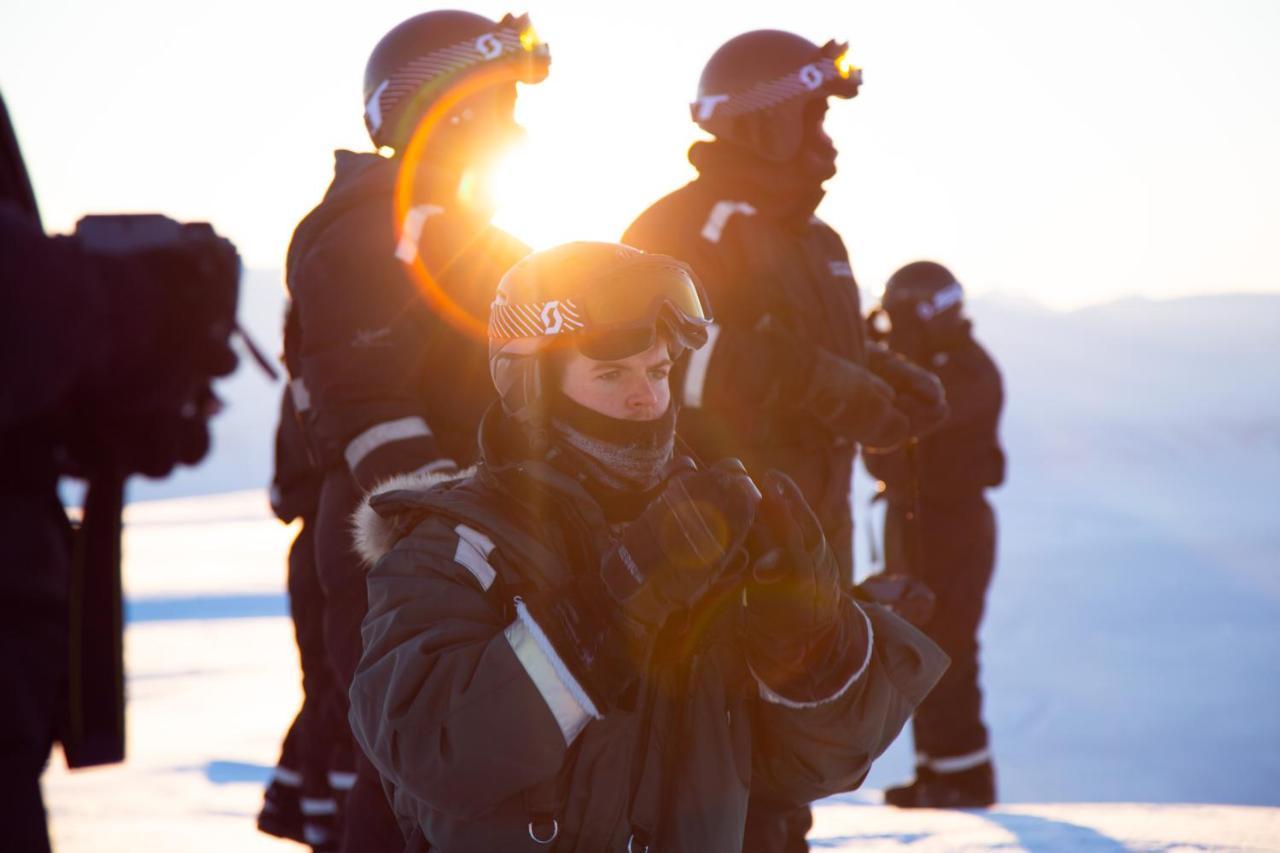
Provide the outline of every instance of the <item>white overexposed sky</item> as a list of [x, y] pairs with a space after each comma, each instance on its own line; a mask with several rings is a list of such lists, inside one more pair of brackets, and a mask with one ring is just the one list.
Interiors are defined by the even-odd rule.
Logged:
[[[548, 81], [523, 89], [520, 116], [530, 133], [520, 180], [509, 183], [499, 221], [536, 248], [575, 238], [615, 239], [639, 210], [692, 175], [684, 153], [697, 134], [687, 112], [703, 62], [720, 43], [745, 29], [792, 29], [818, 42], [846, 39], [867, 83], [853, 102], [834, 101], [828, 127], [841, 150], [840, 169], [819, 212], [845, 235], [860, 282], [874, 292], [898, 265], [926, 256], [948, 264], [973, 292], [999, 291], [1067, 308], [1132, 295], [1163, 297], [1212, 292], [1280, 290], [1280, 3], [1273, 0], [967, 0], [849, 0], [822, 2], [542, 2], [510, 7], [487, 1], [465, 7], [490, 16], [528, 11], [554, 57]], [[207, 219], [238, 244], [249, 266], [279, 269], [292, 227], [320, 196], [330, 179], [334, 147], [369, 148], [362, 122], [361, 81], [366, 54], [387, 28], [433, 5], [404, 2], [247, 2], [8, 0], [0, 9], [0, 84], [19, 134], [49, 230], [67, 231], [82, 212], [157, 210], [179, 218]]]

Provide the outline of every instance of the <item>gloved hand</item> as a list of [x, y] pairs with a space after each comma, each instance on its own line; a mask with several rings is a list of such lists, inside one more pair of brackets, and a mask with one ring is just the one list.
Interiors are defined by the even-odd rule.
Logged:
[[841, 358], [819, 348], [808, 372], [808, 377], [799, 404], [816, 417], [833, 433], [861, 443], [877, 447], [894, 445], [907, 438], [909, 426], [907, 417], [894, 406], [895, 392], [891, 386], [855, 362]]
[[742, 544], [754, 520], [761, 494], [737, 459], [727, 459], [704, 471], [675, 477], [642, 514], [626, 528], [619, 542], [601, 566], [601, 577], [609, 593], [630, 619], [649, 627], [659, 627], [670, 613], [694, 605], [724, 570], [734, 552]]
[[817, 519], [794, 482], [783, 473], [771, 469], [763, 479], [759, 523], [753, 528], [748, 542], [753, 564], [746, 590], [746, 618], [749, 658], [756, 675], [775, 691], [799, 702], [819, 701], [831, 695], [863, 659], [867, 642], [862, 620], [850, 620], [852, 602], [843, 594], [840, 568]]
[[206, 384], [194, 398], [183, 406], [106, 412], [94, 418], [93, 429], [76, 433], [69, 438], [68, 449], [75, 468], [71, 473], [87, 476], [104, 466], [126, 473], [156, 478], [167, 476], [178, 465], [196, 465], [210, 450], [209, 420], [222, 409], [221, 401]]
[[614, 707], [647, 662], [655, 636], [671, 613], [695, 605], [731, 562], [752, 525], [760, 498], [755, 486], [738, 460], [724, 460], [710, 469], [674, 477], [647, 509], [625, 529], [618, 543], [603, 557], [598, 576], [580, 575], [568, 587], [529, 596], [524, 603], [532, 617], [600, 711]]
[[[918, 366], [908, 359], [880, 344], [870, 343], [868, 347], [868, 365], [871, 371], [891, 386], [895, 394], [894, 407], [906, 416], [909, 422], [909, 435], [916, 437], [922, 436], [943, 422], [949, 413], [944, 387], [935, 375]], [[869, 441], [873, 447], [880, 448], [885, 446]]]

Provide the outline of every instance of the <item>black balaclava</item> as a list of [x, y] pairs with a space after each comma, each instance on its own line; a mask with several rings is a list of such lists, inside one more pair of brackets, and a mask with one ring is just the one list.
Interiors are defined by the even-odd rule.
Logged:
[[571, 457], [577, 457], [582, 471], [589, 479], [611, 491], [646, 492], [662, 482], [665, 467], [673, 456], [676, 416], [676, 407], [673, 401], [661, 417], [644, 421], [613, 418], [577, 403], [557, 388], [548, 395], [550, 405], [549, 412], [553, 446]]

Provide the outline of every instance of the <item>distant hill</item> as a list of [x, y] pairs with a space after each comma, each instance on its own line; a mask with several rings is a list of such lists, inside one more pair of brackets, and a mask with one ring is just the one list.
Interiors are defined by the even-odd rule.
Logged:
[[[1280, 454], [1280, 298], [1279, 294], [1211, 296], [1165, 301], [1129, 299], [1067, 313], [1055, 312], [1022, 300], [993, 297], [973, 299], [970, 309], [977, 333], [995, 355], [1005, 373], [1009, 402], [1005, 422], [1006, 439], [1017, 448], [1014, 471], [1076, 463], [1082, 458], [1142, 455], [1157, 452], [1197, 453], [1220, 441]], [[269, 480], [271, 447], [281, 386], [274, 386], [245, 358], [238, 372], [217, 387], [229, 408], [215, 423], [215, 451], [203, 465], [159, 482], [134, 479], [130, 492], [132, 500], [204, 494], [261, 486]], [[279, 272], [255, 270], [247, 273], [242, 288], [241, 318], [267, 353], [279, 354], [285, 295]]]

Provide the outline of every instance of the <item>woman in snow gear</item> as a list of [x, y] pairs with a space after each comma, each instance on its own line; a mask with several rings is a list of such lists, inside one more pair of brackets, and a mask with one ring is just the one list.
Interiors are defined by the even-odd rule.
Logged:
[[887, 284], [882, 304], [892, 323], [888, 338], [893, 349], [929, 367], [943, 382], [952, 412], [942, 425], [919, 441], [914, 463], [904, 451], [866, 457], [868, 470], [884, 482], [886, 491], [885, 552], [887, 572], [908, 574], [927, 585], [937, 597], [933, 614], [921, 627], [951, 656], [952, 666], [917, 710], [912, 726], [917, 755], [915, 782], [886, 790], [886, 802], [903, 807], [987, 807], [996, 801], [996, 788], [988, 734], [982, 718], [978, 634], [995, 560], [996, 530], [994, 513], [983, 492], [1004, 480], [1005, 459], [998, 437], [998, 422], [1003, 402], [1002, 378], [993, 360], [973, 336], [963, 310], [963, 288], [948, 269], [933, 262], [915, 262], [896, 272]]
[[[351, 689], [352, 730], [381, 773], [412, 848], [445, 851], [539, 850], [552, 843], [560, 851], [741, 850], [749, 790], [786, 800], [807, 801], [856, 786], [945, 666], [945, 659], [923, 635], [875, 605], [858, 606], [842, 589], [820, 528], [794, 486], [778, 473], [763, 480], [779, 494], [762, 497], [740, 463], [726, 461], [704, 470], [676, 453], [668, 369], [698, 347], [708, 313], [686, 299], [697, 288], [682, 264], [614, 244], [572, 244], [530, 255], [507, 275], [491, 313], [493, 373], [502, 393], [482, 425], [480, 461], [474, 474], [441, 482], [405, 477], [374, 493], [357, 517], [361, 550], [371, 560], [364, 654]], [[610, 301], [618, 280], [630, 282], [626, 305]], [[767, 513], [768, 534], [752, 534], [760, 511]], [[754, 563], [770, 583], [752, 581], [743, 595]], [[773, 655], [776, 636], [786, 637], [785, 654]], [[508, 391], [537, 385], [537, 396]]]
[[[853, 98], [863, 79], [842, 43], [819, 45], [792, 33], [764, 29], [730, 38], [706, 63], [691, 110], [693, 121], [716, 138], [694, 144], [687, 155], [699, 174], [697, 179], [650, 206], [622, 236], [625, 243], [687, 260], [705, 286], [717, 319], [706, 347], [696, 352], [675, 382], [682, 401], [679, 432], [703, 458], [738, 457], [752, 472], [778, 468], [794, 480], [817, 516], [847, 584], [852, 582], [852, 509], [848, 498], [859, 444], [891, 448], [940, 419], [946, 410], [940, 384], [912, 365], [913, 378], [884, 373], [885, 359], [865, 345], [859, 295], [846, 249], [838, 233], [815, 215], [826, 181], [836, 173], [836, 148], [823, 126], [829, 98]], [[775, 851], [802, 849], [811, 818], [803, 803], [769, 807], [755, 801], [748, 850]]]

